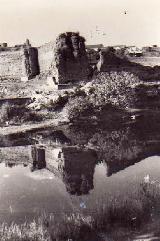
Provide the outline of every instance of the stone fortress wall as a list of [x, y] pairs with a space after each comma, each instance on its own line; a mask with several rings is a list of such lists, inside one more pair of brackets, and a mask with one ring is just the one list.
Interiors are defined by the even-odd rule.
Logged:
[[14, 50], [8, 49], [10, 50], [0, 51], [0, 74], [1, 78], [13, 77], [17, 78], [25, 73], [23, 73], [24, 69], [22, 64], [23, 54], [23, 50]]
[[7, 44], [0, 44], [0, 78], [13, 78], [22, 79], [24, 78], [29, 79], [34, 77], [39, 74], [44, 77], [52, 77], [56, 84], [64, 84], [75, 81], [87, 79], [89, 66], [87, 54], [85, 46], [85, 39], [79, 35], [79, 33], [68, 32], [58, 36], [56, 41], [51, 42], [37, 48], [31, 46], [28, 39], [24, 45], [18, 45], [14, 47], [7, 47]]
[[38, 48], [38, 58], [39, 66], [39, 70], [41, 74], [49, 75], [51, 74], [52, 64], [54, 57], [54, 46], [55, 48], [54, 42], [52, 42], [45, 44]]
[[[134, 65], [131, 63], [139, 64], [139, 66], [147, 66], [154, 67], [155, 65], [160, 66], [160, 48], [158, 47], [138, 49], [132, 46], [127, 48], [123, 46], [113, 47], [106, 47], [94, 45], [95, 46], [85, 46], [85, 39], [77, 33], [73, 32], [66, 32], [58, 36], [55, 41], [50, 42], [39, 47], [32, 47], [27, 39], [26, 43], [21, 45], [17, 45], [14, 47], [8, 47], [6, 43], [0, 44], [0, 79], [6, 79], [10, 78], [16, 79], [27, 80], [33, 78], [37, 75], [46, 79], [49, 77], [56, 84], [68, 84], [66, 83], [82, 80], [86, 80], [90, 75], [90, 71], [96, 68], [100, 71], [107, 71], [111, 68], [133, 68], [137, 69], [138, 65]], [[117, 58], [117, 54], [119, 55], [124, 57]]]
[[17, 78], [26, 77], [31, 78], [38, 74], [39, 70], [38, 63], [38, 53], [36, 48], [31, 47], [31, 46], [28, 42], [28, 44], [21, 45], [13, 47], [9, 47], [2, 45], [0, 45], [0, 77], [1, 79], [6, 78]]

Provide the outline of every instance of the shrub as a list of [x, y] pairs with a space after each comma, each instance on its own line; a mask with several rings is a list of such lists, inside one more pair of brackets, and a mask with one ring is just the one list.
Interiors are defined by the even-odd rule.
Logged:
[[110, 72], [112, 73], [101, 73], [97, 75], [96, 79], [91, 82], [90, 86], [86, 90], [91, 95], [89, 95], [91, 102], [93, 102], [95, 106], [104, 106], [105, 104], [109, 104], [123, 108], [131, 107], [134, 106], [136, 99], [135, 86], [140, 83], [140, 81], [137, 76], [134, 75], [127, 72], [118, 72], [120, 73], [114, 72]]
[[66, 106], [66, 107], [68, 111], [68, 116], [69, 120], [73, 120], [72, 121], [75, 119], [76, 120], [83, 116], [83, 117], [91, 115], [94, 113], [93, 105], [90, 101], [89, 98], [80, 96], [79, 96], [75, 98], [70, 98]]
[[57, 97], [56, 95], [54, 99], [45, 100], [47, 99], [41, 100], [39, 101], [38, 99], [36, 103], [36, 100], [33, 106], [30, 107], [34, 108], [38, 106], [39, 111], [40, 110], [42, 109], [46, 109], [50, 111], [56, 110], [55, 111], [60, 109], [64, 107], [68, 100], [68, 96], [66, 95], [60, 96], [62, 95], [58, 95]]
[[78, 118], [82, 116], [91, 116], [99, 113], [104, 107], [108, 106], [117, 107], [122, 109], [126, 109], [131, 107], [135, 107], [135, 104], [137, 99], [136, 95], [135, 86], [141, 83], [137, 76], [126, 72], [112, 72], [110, 73], [99, 73], [96, 78], [77, 91], [77, 89], [68, 100], [67, 107], [69, 118], [71, 120]]

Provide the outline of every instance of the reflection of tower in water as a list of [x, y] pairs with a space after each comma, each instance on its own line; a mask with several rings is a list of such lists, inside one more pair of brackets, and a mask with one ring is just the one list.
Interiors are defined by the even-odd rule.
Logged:
[[96, 153], [94, 151], [87, 149], [80, 149], [73, 147], [75, 148], [69, 147], [71, 148], [64, 148], [63, 151], [62, 156], [64, 165], [63, 168], [63, 181], [65, 182], [67, 191], [68, 192], [73, 195], [79, 195], [88, 194], [90, 190], [94, 189], [93, 183], [93, 179], [94, 171], [97, 159]]
[[45, 151], [45, 150], [43, 146], [32, 146], [31, 149], [32, 162], [32, 166], [31, 171], [33, 171], [37, 169], [47, 168], [46, 167]]
[[73, 195], [79, 195], [88, 194], [90, 190], [94, 189], [93, 183], [93, 179], [94, 171], [97, 159], [97, 155], [96, 155], [95, 151], [88, 149], [73, 147], [58, 147], [46, 148], [42, 146], [32, 146], [31, 150], [32, 162], [32, 167], [31, 171], [34, 171], [38, 169], [46, 168], [57, 176], [62, 179], [66, 186], [66, 191]]

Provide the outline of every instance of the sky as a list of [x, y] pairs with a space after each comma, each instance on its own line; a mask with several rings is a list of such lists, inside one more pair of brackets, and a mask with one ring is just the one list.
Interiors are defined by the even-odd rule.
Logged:
[[87, 41], [87, 44], [98, 44], [102, 43], [106, 46], [124, 44], [129, 45], [146, 46], [156, 44], [160, 46], [160, 0], [0, 0], [0, 42], [7, 42], [9, 46], [24, 43], [27, 37], [29, 39], [33, 46], [39, 46], [56, 38], [58, 34], [68, 31], [79, 31], [81, 35], [85, 37]]

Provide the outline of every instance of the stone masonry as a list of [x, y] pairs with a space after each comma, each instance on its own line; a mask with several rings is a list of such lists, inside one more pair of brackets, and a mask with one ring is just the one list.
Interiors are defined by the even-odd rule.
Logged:
[[37, 50], [36, 48], [30, 47], [25, 46], [27, 47], [20, 46], [22, 47], [12, 47], [0, 48], [0, 79], [15, 78], [17, 79], [23, 77], [31, 78], [35, 76], [39, 73]]
[[68, 32], [58, 36], [55, 42], [52, 42], [38, 48], [38, 54], [40, 73], [48, 76], [52, 76], [54, 77], [57, 84], [65, 84], [69, 82], [72, 82], [82, 80], [86, 80], [88, 76], [88, 65], [89, 67], [88, 59], [85, 47], [85, 39], [79, 35], [79, 33]]
[[0, 44], [0, 78], [3, 79], [12, 78], [21, 79], [27, 79], [32, 78], [39, 74], [43, 77], [50, 77], [54, 79], [56, 84], [66, 84], [69, 82], [83, 80], [87, 79], [88, 73], [88, 65], [89, 67], [88, 59], [85, 47], [85, 39], [78, 34], [80, 33], [66, 32], [68, 33], [61, 34], [57, 37], [56, 41], [46, 44], [38, 48], [33, 48], [27, 39], [26, 43], [21, 45], [17, 45], [14, 47], [8, 47], [7, 44]]

